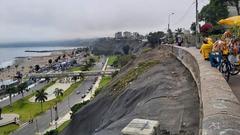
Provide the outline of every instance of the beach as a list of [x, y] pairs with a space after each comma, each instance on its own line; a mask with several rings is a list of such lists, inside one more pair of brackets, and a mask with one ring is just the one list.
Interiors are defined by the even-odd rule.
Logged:
[[[14, 76], [16, 75], [17, 71], [20, 71], [23, 75], [24, 76], [28, 74], [30, 71], [32, 66], [32, 69], [34, 69], [35, 65], [40, 65], [38, 66], [42, 67], [49, 64], [49, 59], [52, 59], [53, 61], [60, 56], [62, 56], [64, 54], [71, 54], [69, 53], [73, 51], [68, 49], [67, 51], [65, 50], [50, 53], [50, 55], [44, 56], [35, 56], [19, 57], [15, 58], [14, 62], [13, 63], [10, 67], [11, 68], [4, 68], [0, 73], [0, 80], [4, 80], [13, 79]], [[17, 67], [14, 65], [18, 65]]]

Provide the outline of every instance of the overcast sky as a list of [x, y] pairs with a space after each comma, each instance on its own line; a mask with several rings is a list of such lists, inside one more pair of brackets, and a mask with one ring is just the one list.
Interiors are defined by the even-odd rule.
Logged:
[[[167, 27], [168, 13], [173, 12], [176, 14], [171, 17], [171, 28], [174, 29], [179, 27], [183, 27], [189, 29], [190, 25], [194, 20], [195, 10], [194, 0], [0, 0], [0, 42], [32, 41], [39, 41], [80, 38], [87, 38], [107, 36], [113, 36], [114, 32], [119, 31], [136, 31], [145, 34], [151, 31], [161, 30], [166, 31]], [[208, 0], [199, 0], [200, 9], [204, 5], [208, 3]]]

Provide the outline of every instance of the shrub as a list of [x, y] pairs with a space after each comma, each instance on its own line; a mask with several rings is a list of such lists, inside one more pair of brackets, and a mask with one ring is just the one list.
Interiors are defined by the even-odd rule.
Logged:
[[76, 104], [72, 107], [71, 108], [72, 114], [74, 114], [79, 110], [85, 105], [91, 101], [89, 100], [85, 101], [84, 101], [80, 103]]

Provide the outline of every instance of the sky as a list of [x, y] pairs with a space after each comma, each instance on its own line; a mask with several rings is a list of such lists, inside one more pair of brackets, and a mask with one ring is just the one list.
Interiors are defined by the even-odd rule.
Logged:
[[[172, 12], [175, 14], [171, 16], [170, 29], [183, 28], [189, 29], [190, 25], [195, 19], [195, 0], [0, 0], [0, 42], [38, 41], [61, 40], [79, 38], [90, 38], [112, 36], [118, 31], [135, 31], [142, 34], [146, 34], [152, 31], [160, 31], [158, 30], [166, 31], [168, 22], [168, 14]], [[208, 3], [208, 0], [199, 0], [199, 8], [201, 8]]]

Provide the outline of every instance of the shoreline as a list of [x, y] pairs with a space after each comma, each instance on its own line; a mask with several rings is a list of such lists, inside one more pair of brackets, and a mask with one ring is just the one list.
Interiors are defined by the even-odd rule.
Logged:
[[[54, 60], [55, 59], [60, 56], [64, 54], [69, 54], [75, 49], [65, 49], [67, 50], [56, 51], [49, 54], [48, 54], [41, 56], [30, 56], [16, 57], [13, 59], [5, 62], [5, 67], [0, 73], [0, 80], [4, 80], [13, 79], [13, 78], [16, 74], [17, 71], [20, 71], [23, 75], [24, 76], [28, 74], [34, 67], [35, 65], [39, 65], [41, 67], [45, 66], [49, 64], [48, 61], [50, 59]], [[3, 68], [4, 64], [3, 66], [4, 63], [0, 63], [0, 68]], [[6, 68], [9, 66], [10, 66], [10, 68]], [[18, 66], [15, 66], [16, 65]]]

